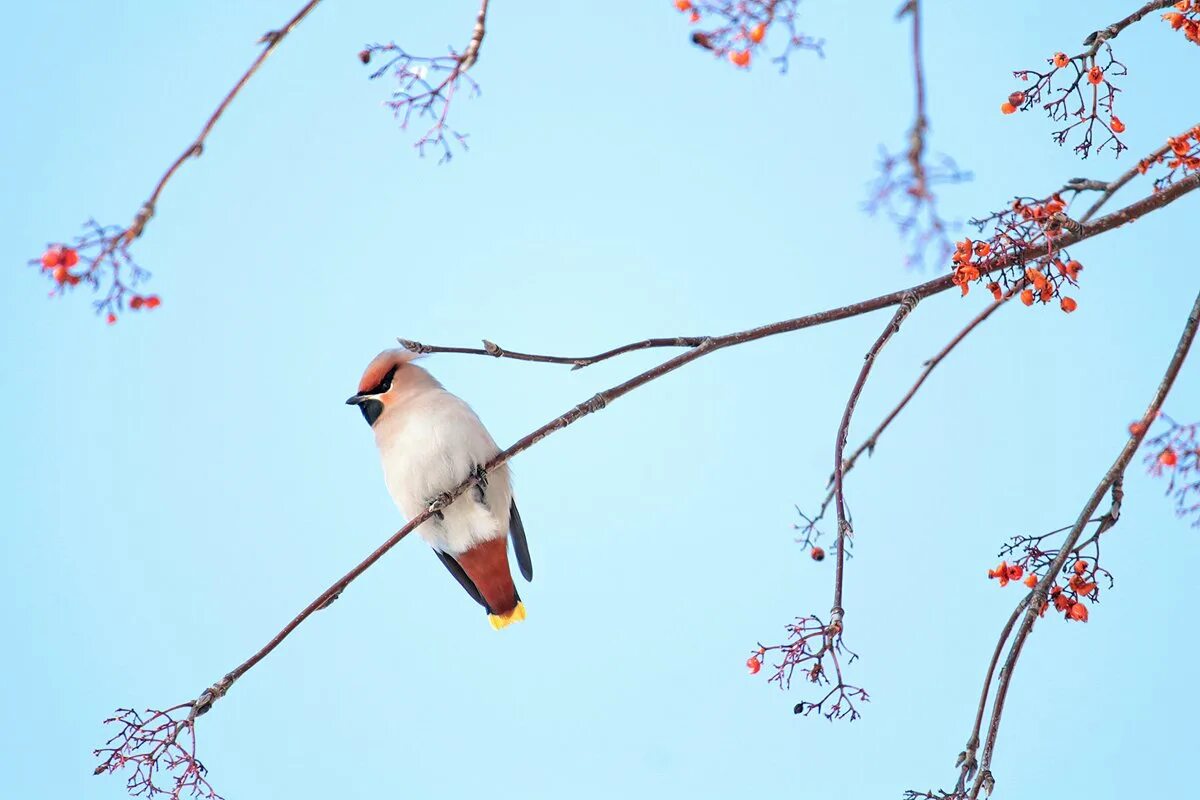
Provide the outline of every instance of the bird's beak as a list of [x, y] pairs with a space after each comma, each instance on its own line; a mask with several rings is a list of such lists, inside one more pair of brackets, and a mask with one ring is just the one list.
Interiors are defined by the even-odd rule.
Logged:
[[362, 394], [356, 394], [345, 401], [347, 405], [358, 405], [372, 397], [372, 395]]

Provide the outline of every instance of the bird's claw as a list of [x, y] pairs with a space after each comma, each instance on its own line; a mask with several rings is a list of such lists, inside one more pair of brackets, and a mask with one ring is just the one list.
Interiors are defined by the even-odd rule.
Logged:
[[479, 502], [486, 503], [485, 494], [488, 483], [487, 474], [485, 468], [481, 465], [476, 465], [472, 470], [469, 476], [475, 480], [475, 488]]
[[444, 520], [443, 510], [450, 505], [454, 498], [447, 492], [438, 495], [428, 502], [427, 506], [429, 511], [440, 520]]

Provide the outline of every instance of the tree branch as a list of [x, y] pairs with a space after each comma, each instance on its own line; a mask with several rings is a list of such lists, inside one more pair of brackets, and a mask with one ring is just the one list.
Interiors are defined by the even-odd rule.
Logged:
[[[685, 336], [651, 338], [623, 345], [593, 356], [573, 357], [526, 353], [508, 350], [485, 340], [485, 348], [444, 347], [403, 339], [397, 340], [404, 346], [422, 353], [450, 353], [488, 356], [554, 364], [570, 364], [577, 369], [630, 352], [649, 348], [680, 347], [697, 348], [708, 342], [718, 342], [724, 347], [851, 317], [899, 304], [906, 294], [912, 293], [920, 300], [954, 287], [952, 275], [945, 275], [917, 285], [839, 308], [769, 324], [742, 332], [720, 336]], [[1057, 237], [1050, 246], [1052, 252], [1075, 245], [1140, 218], [1171, 203], [1200, 186], [1200, 172], [1190, 174], [1171, 185], [1087, 224], [1081, 224]], [[1047, 254], [1047, 245], [1042, 243], [1032, 246], [1022, 246], [1005, 253], [996, 253], [979, 266], [980, 275], [987, 275]]]
[[[1200, 294], [1198, 294], [1186, 321], [1179, 341], [1160, 383], [1141, 420], [1142, 424], [1131, 431], [1130, 437], [1115, 461], [1094, 490], [1067, 536], [1058, 554], [1036, 585], [1022, 601], [1026, 609], [1001, 671], [983, 752], [981, 770], [972, 785], [969, 800], [976, 800], [982, 790], [989, 793], [995, 781], [989, 769], [1013, 672], [1032, 627], [1047, 599], [1049, 590], [1068, 558], [1072, 557], [1075, 546], [1105, 495], [1112, 491], [1112, 509], [1100, 520], [1100, 533], [1110, 528], [1118, 521], [1123, 493], [1122, 482], [1126, 470], [1172, 387], [1195, 339], [1200, 322]], [[1011, 629], [1006, 625], [1005, 635]]]
[[914, 294], [906, 294], [902, 299], [894, 315], [868, 352], [846, 405], [835, 441], [834, 476], [834, 493], [836, 502], [837, 526], [836, 565], [833, 601], [830, 617], [830, 626], [841, 632], [844, 609], [842, 600], [844, 576], [845, 540], [854, 532], [847, 516], [844, 494], [844, 453], [850, 423], [857, 403], [876, 358], [918, 303], [920, 299]]

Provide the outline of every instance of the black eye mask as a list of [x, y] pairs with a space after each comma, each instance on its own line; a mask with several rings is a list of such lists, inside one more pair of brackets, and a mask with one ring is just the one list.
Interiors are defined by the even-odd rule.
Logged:
[[392, 367], [383, 377], [379, 384], [366, 391], [359, 393], [366, 395], [376, 395], [385, 393], [390, 390], [395, 375], [399, 365]]

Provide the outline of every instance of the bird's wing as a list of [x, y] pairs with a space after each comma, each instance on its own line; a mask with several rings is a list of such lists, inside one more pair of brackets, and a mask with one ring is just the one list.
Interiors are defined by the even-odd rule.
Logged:
[[517, 562], [522, 576], [528, 581], [532, 581], [533, 569], [526, 535], [519, 512], [514, 499], [510, 506], [510, 533]]
[[460, 564], [452, 556], [435, 549], [435, 553], [448, 570], [472, 598], [487, 610], [488, 607], [479, 590]]

